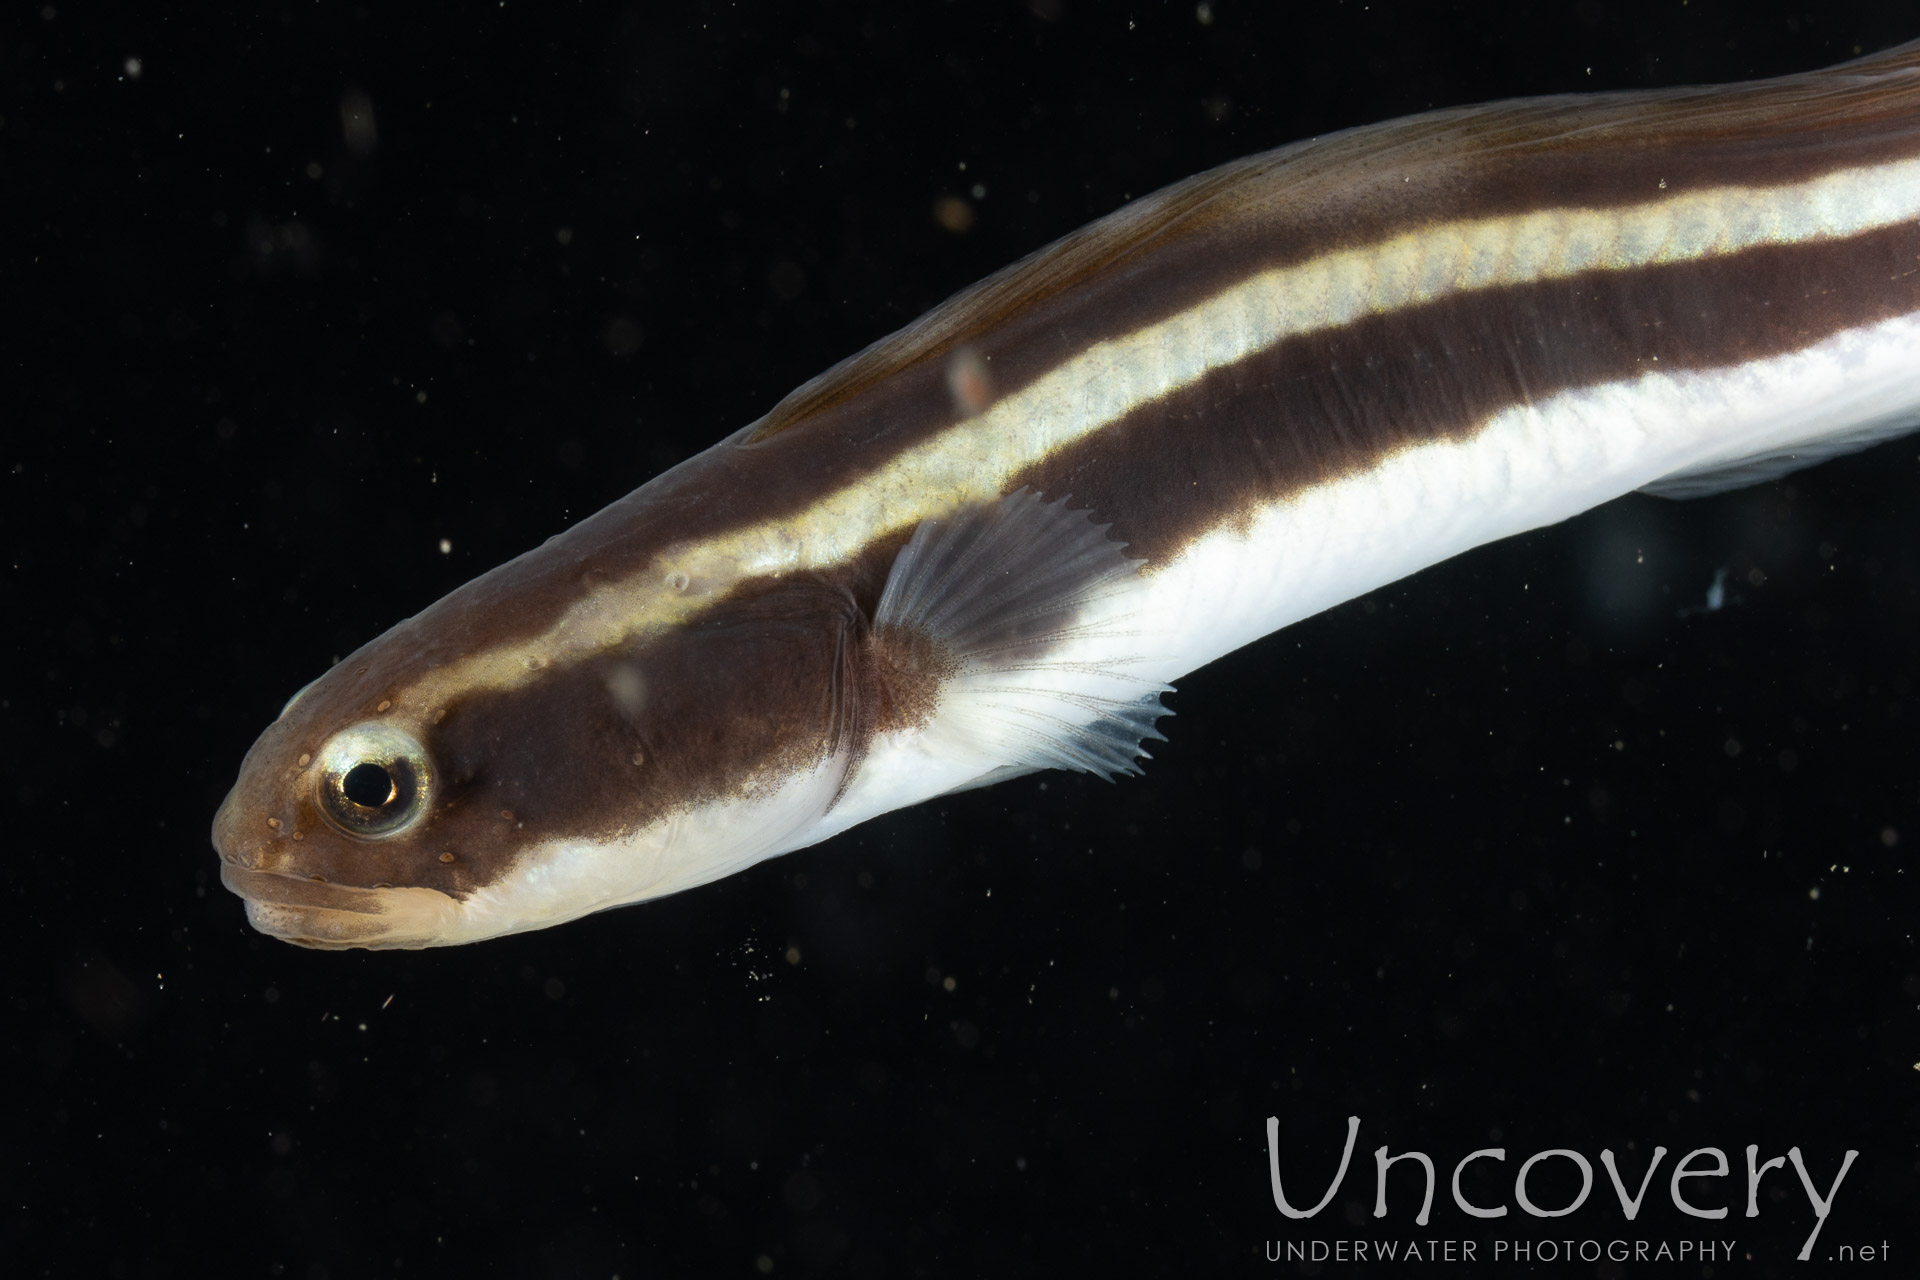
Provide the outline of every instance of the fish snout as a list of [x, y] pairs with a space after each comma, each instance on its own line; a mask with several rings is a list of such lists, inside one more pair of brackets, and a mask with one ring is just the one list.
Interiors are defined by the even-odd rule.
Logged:
[[211, 841], [223, 865], [255, 870], [265, 869], [269, 865], [267, 837], [274, 835], [277, 829], [264, 819], [250, 820], [240, 796], [240, 789], [237, 785], [228, 793], [216, 813], [211, 827]]

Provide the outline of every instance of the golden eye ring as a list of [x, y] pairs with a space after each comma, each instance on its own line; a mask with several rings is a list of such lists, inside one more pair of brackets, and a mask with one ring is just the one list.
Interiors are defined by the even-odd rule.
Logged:
[[363, 838], [384, 838], [411, 827], [427, 810], [432, 791], [433, 770], [427, 753], [415, 737], [389, 723], [367, 722], [339, 732], [319, 751], [315, 773], [318, 808], [332, 826], [346, 834]]

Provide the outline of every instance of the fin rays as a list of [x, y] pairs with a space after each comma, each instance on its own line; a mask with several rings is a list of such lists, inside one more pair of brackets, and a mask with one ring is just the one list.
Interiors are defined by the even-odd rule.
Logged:
[[1064, 768], [1101, 774], [1137, 773], [1144, 740], [1162, 738], [1153, 723], [1166, 713], [1157, 696], [1169, 687], [1138, 673], [1155, 656], [1145, 651], [1151, 630], [1131, 612], [1141, 564], [1083, 511], [1068, 511], [1065, 498], [1049, 503], [1028, 489], [920, 526], [896, 559], [875, 614], [876, 632], [895, 626], [932, 638], [949, 656], [955, 668], [944, 684], [930, 735], [987, 758], [995, 768]]

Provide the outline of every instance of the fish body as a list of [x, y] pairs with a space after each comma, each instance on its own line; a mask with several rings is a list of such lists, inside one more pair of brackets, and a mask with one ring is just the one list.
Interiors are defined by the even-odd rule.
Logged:
[[299, 694], [255, 745], [213, 827], [224, 876], [261, 930], [310, 946], [415, 947], [490, 938], [685, 889], [926, 798], [1044, 768], [1134, 772], [1171, 681], [1235, 647], [1474, 546], [1562, 519], [1636, 489], [1682, 497], [1757, 482], [1920, 426], [1920, 43], [1834, 69], [1749, 85], [1533, 100], [1443, 111], [1310, 141], [1227, 165], [1135, 202], [987, 280], [790, 394], [765, 417], [376, 639]]

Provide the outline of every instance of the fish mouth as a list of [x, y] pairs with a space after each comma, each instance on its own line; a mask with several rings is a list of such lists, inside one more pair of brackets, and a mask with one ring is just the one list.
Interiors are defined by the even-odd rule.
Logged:
[[456, 934], [460, 903], [438, 890], [417, 887], [372, 889], [340, 885], [273, 871], [259, 871], [223, 861], [221, 876], [224, 885], [244, 900], [249, 923], [258, 931], [296, 945], [317, 949], [421, 949], [447, 942]]

